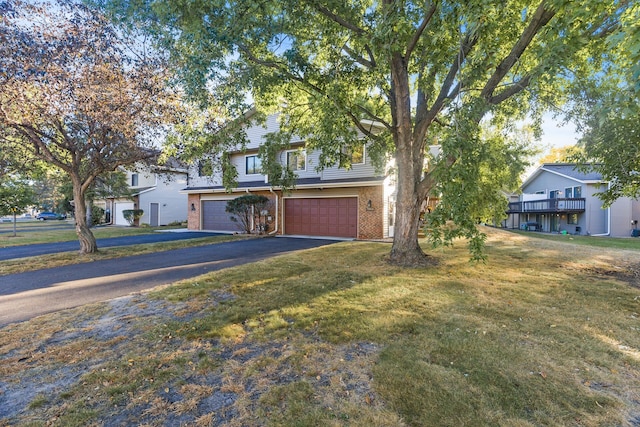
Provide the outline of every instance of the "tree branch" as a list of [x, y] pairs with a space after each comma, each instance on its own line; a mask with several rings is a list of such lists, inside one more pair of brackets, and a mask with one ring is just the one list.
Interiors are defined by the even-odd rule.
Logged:
[[516, 63], [537, 34], [553, 17], [556, 12], [552, 10], [546, 9], [546, 2], [543, 0], [538, 7], [533, 16], [531, 21], [511, 50], [509, 54], [503, 59], [487, 82], [481, 92], [480, 96], [489, 102], [493, 96], [493, 93], [503, 79]]
[[434, 3], [423, 19], [420, 25], [414, 34], [412, 39], [409, 44], [405, 53], [405, 58], [408, 60], [416, 46], [426, 27], [430, 21], [434, 14], [436, 10], [436, 4]]
[[453, 90], [451, 90], [456, 78], [457, 74], [468, 55], [478, 41], [478, 31], [469, 31], [461, 45], [459, 52], [453, 60], [448, 73], [442, 85], [439, 93], [431, 108], [425, 113], [416, 115], [416, 121], [414, 133], [414, 137], [423, 139], [426, 134], [427, 129], [443, 107], [446, 100], [456, 96], [462, 87], [460, 81]]
[[345, 43], [342, 49], [355, 61], [360, 64], [370, 69], [374, 68], [376, 64], [371, 54], [371, 51], [367, 48], [370, 55], [371, 60], [367, 60], [358, 54], [354, 51]]
[[531, 75], [527, 75], [518, 81], [511, 84], [509, 88], [502, 91], [497, 95], [491, 96], [488, 100], [489, 104], [496, 105], [500, 103], [522, 91], [528, 87], [531, 81], [532, 77]]
[[319, 12], [328, 18], [341, 26], [346, 29], [353, 31], [360, 36], [367, 34], [365, 30], [350, 22], [338, 15], [334, 13], [326, 7], [322, 5], [316, 4], [311, 5]]

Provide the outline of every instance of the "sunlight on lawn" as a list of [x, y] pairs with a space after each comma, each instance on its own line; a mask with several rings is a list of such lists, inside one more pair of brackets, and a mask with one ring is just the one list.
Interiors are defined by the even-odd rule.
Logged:
[[[567, 242], [553, 242], [488, 228], [487, 263], [471, 263], [464, 242], [430, 253], [438, 262], [430, 268], [401, 269], [385, 263], [390, 245], [366, 242], [345, 242], [200, 276], [139, 297], [138, 312], [151, 311], [144, 315], [126, 314], [111, 320], [83, 320], [82, 331], [98, 331], [109, 325], [136, 333], [119, 341], [83, 341], [95, 349], [95, 367], [63, 395], [53, 400], [36, 396], [32, 410], [36, 417], [64, 403], [84, 422], [103, 419], [101, 415], [142, 409], [145, 423], [190, 414], [199, 422], [230, 422], [230, 412], [235, 425], [267, 424], [286, 425], [348, 425], [377, 426], [428, 425], [448, 426], [621, 425], [640, 419], [640, 354], [638, 348], [640, 297], [637, 275], [638, 251], [575, 246]], [[186, 386], [234, 397], [224, 411], [201, 412], [208, 398]], [[1, 351], [14, 353], [1, 370], [14, 376], [20, 372], [20, 346], [5, 345]], [[47, 354], [78, 354], [78, 345], [32, 343], [32, 348], [47, 347]], [[7, 340], [19, 343], [21, 326], [7, 332]], [[85, 412], [85, 396], [94, 393], [93, 412]], [[78, 323], [65, 318], [61, 330]], [[61, 314], [55, 314], [47, 323], [55, 323]]]

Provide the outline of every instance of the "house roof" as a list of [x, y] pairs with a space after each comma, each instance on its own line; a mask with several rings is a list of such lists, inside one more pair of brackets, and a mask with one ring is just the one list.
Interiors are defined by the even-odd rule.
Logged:
[[[296, 180], [295, 185], [295, 189], [316, 188], [332, 188], [362, 186], [370, 186], [381, 185], [385, 179], [384, 175], [376, 177], [350, 178], [345, 179], [323, 180], [319, 177], [313, 178], [305, 178]], [[232, 191], [253, 191], [268, 190], [272, 188], [272, 185], [263, 181], [253, 181], [249, 182], [239, 182]], [[225, 186], [220, 185], [209, 186], [187, 187], [180, 192], [189, 193], [218, 192], [226, 192]]]
[[[521, 187], [524, 188], [539, 175], [544, 172], [548, 172], [560, 176], [571, 179], [584, 184], [592, 184], [602, 182], [602, 175], [598, 172], [589, 164], [580, 165], [573, 163], [545, 163], [533, 172], [523, 183]], [[588, 167], [587, 171], [581, 170]]]

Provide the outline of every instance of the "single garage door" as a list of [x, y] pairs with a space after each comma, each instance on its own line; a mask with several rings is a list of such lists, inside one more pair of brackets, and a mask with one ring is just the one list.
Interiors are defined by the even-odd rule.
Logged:
[[225, 211], [227, 200], [218, 200], [214, 201], [203, 201], [202, 206], [203, 230], [230, 231], [237, 232], [241, 231], [240, 224], [231, 220], [231, 215]]
[[356, 197], [343, 197], [339, 198], [301, 198], [285, 199], [285, 233], [293, 235], [331, 236], [357, 238], [357, 223], [358, 213]]
[[114, 225], [124, 225], [128, 226], [129, 222], [124, 218], [123, 211], [126, 210], [130, 210], [134, 209], [134, 202], [116, 202], [114, 209]]

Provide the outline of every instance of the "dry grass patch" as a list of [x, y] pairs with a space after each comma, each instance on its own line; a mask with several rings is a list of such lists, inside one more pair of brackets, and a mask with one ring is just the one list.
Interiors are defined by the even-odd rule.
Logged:
[[554, 242], [488, 228], [487, 264], [470, 264], [464, 243], [431, 254], [439, 261], [431, 268], [400, 269], [385, 263], [389, 245], [349, 241], [204, 275], [149, 294], [96, 306], [94, 314], [74, 323], [81, 310], [46, 316], [37, 321], [54, 329], [38, 331], [23, 324], [0, 330], [21, 344], [8, 344], [0, 350], [0, 367], [8, 360], [17, 363], [23, 350], [41, 348], [44, 342], [50, 357], [42, 357], [32, 366], [8, 370], [0, 400], [14, 397], [13, 384], [37, 372], [58, 372], [60, 357], [92, 348], [76, 377], [30, 393], [18, 413], [14, 410], [4, 418], [20, 424], [48, 419], [51, 425], [129, 424], [144, 425], [336, 425], [372, 426], [431, 425], [518, 426], [549, 425], [638, 425], [640, 419], [640, 291], [635, 286], [639, 251], [575, 246], [570, 241]]

